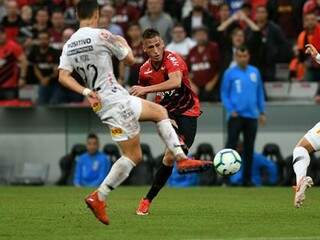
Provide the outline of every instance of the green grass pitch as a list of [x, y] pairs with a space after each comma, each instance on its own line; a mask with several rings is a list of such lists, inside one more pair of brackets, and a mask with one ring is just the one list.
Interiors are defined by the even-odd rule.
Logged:
[[129, 239], [214, 239], [221, 240], [225, 239], [244, 240], [254, 239], [263, 240], [283, 240], [298, 239], [303, 240], [320, 239], [320, 191], [316, 188], [309, 189], [304, 207], [300, 209], [293, 208], [293, 191], [289, 188], [235, 188], [221, 187], [177, 189], [165, 188], [154, 202], [149, 216], [136, 216], [134, 212], [140, 198], [146, 191], [147, 187], [121, 187], [112, 193], [109, 200], [109, 213], [111, 220], [111, 226], [106, 226], [98, 222], [84, 205], [83, 198], [93, 189], [84, 189], [68, 187], [0, 187], [0, 240], [44, 240], [48, 239], [59, 240], [104, 240]]

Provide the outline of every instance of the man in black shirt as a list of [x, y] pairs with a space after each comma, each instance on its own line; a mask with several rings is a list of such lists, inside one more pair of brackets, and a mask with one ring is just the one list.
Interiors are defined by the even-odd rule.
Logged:
[[58, 75], [57, 68], [59, 60], [59, 54], [56, 50], [49, 46], [50, 40], [50, 36], [48, 32], [40, 32], [38, 35], [38, 39], [39, 45], [34, 46], [29, 55], [29, 60], [33, 67], [34, 76], [40, 84], [39, 89], [39, 94], [38, 103], [43, 105], [44, 104], [51, 104], [54, 100], [55, 95], [57, 90], [57, 77]]

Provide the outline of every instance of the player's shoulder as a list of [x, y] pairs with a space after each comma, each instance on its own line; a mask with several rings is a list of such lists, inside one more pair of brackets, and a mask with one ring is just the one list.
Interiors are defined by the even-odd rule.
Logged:
[[165, 50], [164, 56], [164, 60], [163, 62], [164, 64], [171, 63], [171, 64], [176, 65], [182, 62], [184, 62], [184, 61], [181, 56], [177, 53], [169, 50]]
[[259, 72], [258, 68], [252, 65], [248, 65], [248, 69], [252, 72], [254, 72], [258, 73]]

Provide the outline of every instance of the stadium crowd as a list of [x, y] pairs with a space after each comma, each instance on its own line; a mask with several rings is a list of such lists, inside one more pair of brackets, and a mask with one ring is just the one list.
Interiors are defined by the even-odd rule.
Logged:
[[[251, 57], [250, 63], [259, 69], [263, 82], [272, 82], [277, 81], [277, 63], [286, 63], [290, 70], [286, 80], [318, 82], [320, 78], [320, 66], [304, 53], [304, 46], [308, 43], [312, 43], [320, 51], [320, 0], [312, 0], [171, 0], [97, 0], [101, 6], [100, 13], [100, 27], [107, 29], [112, 33], [124, 36], [130, 44], [136, 58], [136, 64], [130, 67], [124, 66], [114, 59], [115, 75], [124, 86], [129, 87], [138, 83], [138, 77], [139, 69], [146, 59], [142, 47], [141, 37], [143, 30], [149, 27], [154, 27], [159, 31], [166, 44], [167, 49], [177, 52], [184, 57], [189, 67], [193, 90], [200, 96], [201, 101], [220, 101], [220, 83], [225, 70], [235, 65], [235, 49], [240, 46], [245, 45], [249, 48]], [[70, 92], [59, 85], [57, 79], [57, 69], [59, 58], [63, 45], [77, 28], [76, 14], [74, 7], [78, 0], [1, 0], [0, 8], [0, 105], [19, 99], [19, 89], [28, 89], [28, 86], [36, 86], [37, 91], [32, 93], [36, 96], [38, 104], [55, 104], [79, 102], [83, 102], [83, 97]], [[75, 77], [81, 81], [81, 77], [74, 73]]]

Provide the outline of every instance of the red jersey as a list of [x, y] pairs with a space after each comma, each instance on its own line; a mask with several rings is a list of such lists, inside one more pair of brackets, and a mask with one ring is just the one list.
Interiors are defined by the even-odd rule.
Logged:
[[168, 74], [178, 71], [182, 73], [182, 80], [181, 87], [176, 89], [158, 93], [156, 95], [156, 102], [165, 107], [171, 117], [182, 115], [194, 117], [198, 117], [200, 114], [200, 105], [198, 97], [191, 89], [188, 69], [186, 64], [182, 58], [177, 54], [166, 50], [165, 49], [161, 66], [156, 70], [149, 59], [141, 66], [139, 74], [139, 84], [143, 86], [148, 86], [158, 84], [168, 80]]
[[18, 86], [19, 71], [18, 70], [17, 60], [23, 52], [23, 51], [20, 45], [19, 45], [15, 42], [11, 40], [7, 40], [7, 41], [4, 45], [0, 45], [0, 88], [14, 88]]
[[198, 47], [196, 46], [190, 50], [187, 60], [190, 71], [192, 75], [193, 83], [201, 88], [205, 86], [219, 71], [219, 60], [220, 62], [218, 46], [215, 42], [209, 42], [205, 48], [204, 51], [200, 52], [198, 51]]

